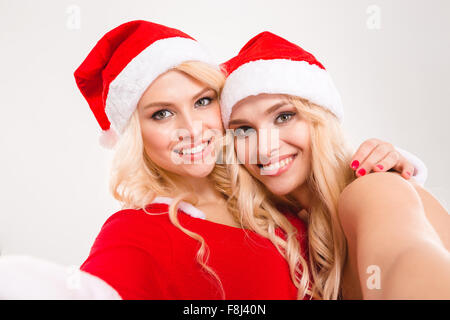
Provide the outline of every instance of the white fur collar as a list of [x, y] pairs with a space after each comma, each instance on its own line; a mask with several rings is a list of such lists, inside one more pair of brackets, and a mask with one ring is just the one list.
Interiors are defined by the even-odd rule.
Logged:
[[[193, 217], [202, 219], [206, 219], [206, 217], [204, 213], [189, 203], [182, 201], [179, 204], [178, 208], [187, 214]], [[169, 205], [173, 202], [173, 199], [168, 197], [157, 197], [151, 202], [154, 203], [161, 203]]]

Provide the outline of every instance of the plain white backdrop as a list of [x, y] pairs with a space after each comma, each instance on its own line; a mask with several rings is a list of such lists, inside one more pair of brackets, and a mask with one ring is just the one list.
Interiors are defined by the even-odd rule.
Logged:
[[142, 19], [181, 29], [209, 47], [222, 62], [229, 58], [253, 36], [265, 30], [278, 34], [312, 52], [330, 72], [343, 98], [345, 112], [344, 126], [355, 147], [365, 139], [376, 137], [390, 142], [413, 153], [424, 161], [430, 171], [426, 186], [448, 210], [450, 201], [450, 152], [449, 148], [450, 90], [450, 1], [446, 0], [307, 0], [278, 0], [274, 1], [240, 0], [141, 1], [83, 0], [66, 1], [0, 0], [0, 217], [0, 253], [5, 254], [27, 254], [65, 264], [79, 265], [87, 258], [90, 248], [104, 221], [120, 207], [108, 192], [108, 167], [113, 154], [98, 145], [99, 126], [75, 84], [73, 73], [103, 34], [126, 21]]

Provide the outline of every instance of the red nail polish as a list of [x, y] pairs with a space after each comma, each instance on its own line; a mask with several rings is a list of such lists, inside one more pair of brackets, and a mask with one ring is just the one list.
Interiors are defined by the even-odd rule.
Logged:
[[351, 168], [354, 170], [356, 170], [359, 166], [360, 164], [358, 160], [354, 160], [351, 164]]
[[383, 170], [384, 167], [382, 165], [378, 164], [376, 167], [381, 170]]
[[410, 176], [411, 176], [411, 173], [410, 172], [406, 172], [407, 175]]
[[366, 170], [363, 168], [361, 168], [358, 172], [358, 173], [360, 176], [364, 176], [366, 174]]

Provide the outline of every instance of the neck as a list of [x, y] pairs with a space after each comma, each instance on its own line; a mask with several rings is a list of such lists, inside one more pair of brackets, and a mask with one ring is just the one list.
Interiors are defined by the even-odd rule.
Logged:
[[201, 206], [207, 203], [216, 202], [222, 198], [221, 194], [217, 191], [215, 187], [213, 182], [207, 177], [193, 177], [179, 176], [174, 178], [178, 190], [177, 191], [181, 193], [186, 192], [194, 193], [198, 198], [198, 202], [195, 206]]
[[290, 196], [300, 204], [302, 208], [308, 211], [310, 210], [312, 203], [313, 198], [313, 194], [306, 184], [303, 184], [296, 189], [290, 193]]

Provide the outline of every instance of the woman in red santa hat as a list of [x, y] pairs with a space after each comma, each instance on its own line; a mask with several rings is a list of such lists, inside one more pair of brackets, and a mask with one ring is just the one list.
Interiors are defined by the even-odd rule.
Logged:
[[[235, 57], [223, 64], [227, 77], [221, 96], [222, 117], [227, 128], [233, 129], [237, 158], [243, 162], [246, 169], [258, 182], [238, 185], [237, 196], [248, 194], [262, 185], [273, 194], [295, 203], [308, 223], [309, 273], [302, 273], [303, 293], [312, 284], [312, 296], [324, 299], [389, 299], [450, 298], [450, 240], [449, 236], [450, 218], [445, 210], [431, 194], [412, 180], [401, 179], [396, 173], [364, 174], [375, 168], [382, 169], [390, 159], [375, 151], [366, 165], [355, 162], [349, 165], [352, 154], [344, 138], [340, 125], [343, 115], [341, 99], [327, 71], [312, 55], [296, 45], [269, 32], [263, 32], [250, 40]], [[243, 202], [241, 208], [242, 213], [251, 212], [252, 206]], [[356, 180], [354, 170], [362, 177]], [[278, 137], [272, 140], [270, 135], [275, 133]], [[255, 143], [250, 143], [253, 136]], [[408, 174], [404, 169], [402, 175]]]
[[[147, 22], [139, 21], [123, 25], [108, 33], [96, 46], [75, 73], [78, 86], [88, 101], [103, 130], [111, 130], [110, 123], [123, 137], [117, 146], [112, 168], [111, 189], [115, 198], [123, 204], [123, 210], [113, 215], [104, 225], [88, 257], [80, 269], [103, 278], [116, 289], [123, 298], [198, 299], [291, 299], [308, 297], [300, 289], [308, 283], [300, 276], [302, 270], [307, 273], [306, 232], [303, 222], [293, 214], [282, 214], [270, 202], [264, 189], [235, 195], [236, 186], [250, 184], [245, 169], [228, 170], [227, 164], [216, 164], [216, 157], [221, 154], [223, 129], [218, 98], [225, 78], [196, 41], [179, 31]], [[251, 210], [243, 214], [241, 207], [250, 203]], [[396, 165], [396, 161], [386, 162], [386, 169]], [[385, 148], [383, 156], [389, 155], [391, 148]]]
[[[83, 298], [83, 288], [98, 287], [101, 279], [101, 292], [105, 289], [106, 297], [117, 296], [126, 299], [284, 299], [308, 298], [309, 281], [306, 248], [306, 229], [304, 223], [294, 214], [287, 212], [280, 213], [270, 200], [271, 195], [263, 188], [235, 194], [237, 186], [253, 185], [253, 178], [248, 175], [244, 168], [215, 163], [216, 157], [223, 153], [223, 128], [218, 98], [225, 79], [223, 73], [199, 43], [181, 31], [145, 21], [133, 21], [124, 24], [107, 33], [97, 44], [75, 73], [76, 82], [103, 131], [101, 138], [102, 145], [116, 148], [113, 162], [110, 189], [115, 198], [121, 202], [123, 210], [115, 213], [106, 221], [96, 239], [89, 256], [80, 268], [84, 285], [77, 288]], [[397, 157], [386, 163], [384, 170], [392, 168], [415, 170], [406, 159]], [[359, 153], [361, 161], [379, 149], [370, 141], [363, 144]], [[397, 152], [388, 144], [380, 142], [383, 157]]]

